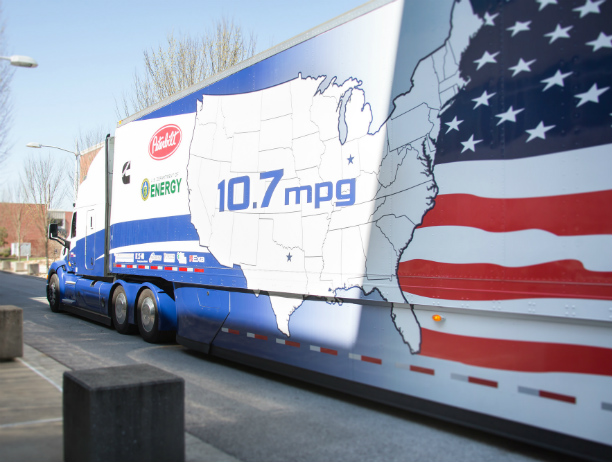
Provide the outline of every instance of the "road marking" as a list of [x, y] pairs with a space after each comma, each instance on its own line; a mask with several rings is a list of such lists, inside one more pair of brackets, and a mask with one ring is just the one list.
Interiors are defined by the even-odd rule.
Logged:
[[42, 424], [55, 422], [59, 422], [63, 420], [63, 418], [58, 418], [42, 419], [38, 420], [21, 422], [5, 424], [0, 424], [0, 429], [17, 427]]
[[31, 300], [42, 303], [47, 304], [48, 304], [48, 301], [46, 297], [31, 297]]
[[51, 379], [41, 372], [38, 369], [31, 365], [21, 358], [17, 358], [17, 360], [24, 364], [26, 366], [34, 372], [46, 380], [50, 383], [61, 392], [63, 392], [63, 388], [57, 384]]

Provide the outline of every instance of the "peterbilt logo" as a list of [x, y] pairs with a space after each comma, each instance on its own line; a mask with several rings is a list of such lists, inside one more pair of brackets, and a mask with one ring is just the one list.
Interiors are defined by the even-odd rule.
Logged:
[[171, 156], [178, 148], [182, 138], [182, 134], [181, 129], [176, 125], [170, 124], [161, 128], [154, 134], [149, 143], [149, 153], [152, 158], [156, 160], [162, 160]]

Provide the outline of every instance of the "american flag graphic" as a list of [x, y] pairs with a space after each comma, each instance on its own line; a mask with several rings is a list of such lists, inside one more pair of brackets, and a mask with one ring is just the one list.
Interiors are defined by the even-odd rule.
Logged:
[[[425, 216], [399, 263], [398, 278], [409, 303], [465, 308], [495, 309], [503, 304], [504, 311], [611, 321], [612, 289], [612, 0], [545, 0], [473, 1], [472, 6], [484, 23], [460, 59], [460, 70], [467, 84], [443, 110], [433, 173], [439, 189], [434, 206]], [[589, 351], [572, 350], [571, 358], [590, 356], [592, 360], [568, 366], [567, 345], [534, 342], [479, 341], [455, 339], [423, 329], [423, 346], [420, 354], [462, 360], [489, 348], [499, 359], [511, 347], [525, 356], [523, 363], [486, 360], [478, 365], [528, 371], [562, 370], [612, 375], [611, 350], [585, 346]], [[550, 355], [548, 364], [532, 365], [526, 356]], [[605, 358], [607, 366], [596, 365]]]

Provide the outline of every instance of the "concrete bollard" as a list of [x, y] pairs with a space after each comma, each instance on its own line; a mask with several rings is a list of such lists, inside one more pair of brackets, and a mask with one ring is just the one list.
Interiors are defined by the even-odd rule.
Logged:
[[0, 360], [10, 359], [23, 356], [23, 312], [21, 308], [14, 306], [9, 305], [5, 306], [0, 306]]
[[65, 372], [63, 380], [63, 415], [64, 457], [66, 462], [160, 461], [184, 462], [185, 455], [184, 430], [184, 379], [149, 365], [134, 365]]
[[28, 275], [38, 275], [39, 273], [39, 264], [37, 263], [33, 263], [28, 265]]
[[11, 267], [11, 270], [15, 272], [21, 272], [26, 271], [26, 262], [12, 262], [10, 263]]
[[11, 266], [10, 263], [11, 263], [10, 261], [2, 260], [0, 263], [0, 270], [10, 270]]

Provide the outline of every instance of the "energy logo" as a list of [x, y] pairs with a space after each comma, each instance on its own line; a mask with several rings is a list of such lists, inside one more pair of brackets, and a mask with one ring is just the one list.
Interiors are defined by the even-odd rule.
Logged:
[[145, 201], [148, 199], [150, 192], [150, 184], [148, 178], [145, 178], [142, 183], [141, 186], [141, 196], [143, 201]]

